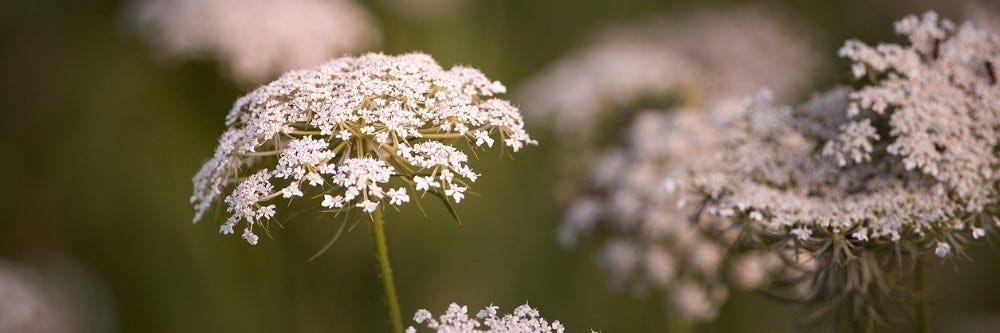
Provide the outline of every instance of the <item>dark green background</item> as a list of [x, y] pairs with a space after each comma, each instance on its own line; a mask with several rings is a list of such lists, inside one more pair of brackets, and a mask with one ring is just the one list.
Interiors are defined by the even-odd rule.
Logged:
[[[231, 102], [247, 90], [226, 79], [212, 61], [163, 62], [127, 27], [123, 3], [111, 1], [6, 0], [0, 3], [0, 228], [0, 258], [39, 268], [54, 262], [71, 262], [88, 272], [113, 305], [94, 308], [122, 332], [376, 332], [386, 330], [365, 224], [342, 237], [331, 250], [313, 262], [306, 261], [336, 230], [330, 216], [301, 215], [252, 248], [237, 237], [218, 235], [217, 220], [191, 225], [190, 178], [212, 152]], [[572, 333], [592, 329], [607, 332], [666, 331], [662, 297], [639, 298], [611, 292], [593, 261], [593, 243], [568, 252], [557, 246], [554, 231], [560, 214], [549, 189], [557, 175], [552, 153], [559, 148], [543, 124], [529, 123], [531, 133], [542, 142], [509, 160], [487, 153], [471, 165], [484, 175], [473, 189], [479, 193], [457, 207], [466, 225], [459, 227], [436, 205], [425, 220], [412, 205], [388, 215], [388, 236], [404, 317], [423, 307], [440, 314], [451, 300], [477, 308], [494, 303], [506, 311], [526, 302], [540, 309], [545, 317], [562, 320]], [[383, 33], [382, 51], [393, 53], [422, 49], [443, 64], [470, 64], [515, 90], [525, 79], [579, 43], [602, 24], [644, 17], [654, 12], [681, 13], [689, 8], [733, 4], [725, 1], [690, 2], [517, 0], [473, 2], [447, 17], [431, 21], [411, 21], [393, 14], [378, 2], [363, 3], [376, 14]], [[814, 80], [817, 88], [847, 79], [846, 62], [832, 57], [844, 39], [893, 40], [891, 23], [902, 16], [929, 8], [928, 3], [875, 1], [798, 1], [767, 2], [807, 24], [827, 58], [828, 70]], [[941, 324], [958, 314], [998, 314], [1000, 310], [1000, 272], [992, 248], [983, 245], [973, 250], [975, 261], [934, 267], [935, 317]], [[736, 293], [716, 323], [697, 327], [704, 332], [788, 332], [796, 314], [793, 306], [775, 304], [757, 295]], [[948, 17], [961, 18], [962, 6], [936, 8]]]

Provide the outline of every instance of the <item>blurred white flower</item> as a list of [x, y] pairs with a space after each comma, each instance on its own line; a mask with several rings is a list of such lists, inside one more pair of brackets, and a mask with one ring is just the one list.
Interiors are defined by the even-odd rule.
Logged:
[[974, 239], [978, 239], [985, 236], [986, 233], [984, 228], [974, 227], [972, 229], [972, 235]]
[[506, 147], [516, 152], [526, 144], [535, 144], [524, 129], [519, 110], [506, 101], [494, 98], [506, 89], [497, 82], [491, 82], [477, 70], [466, 67], [441, 68], [430, 56], [415, 53], [398, 56], [377, 54], [340, 58], [311, 69], [293, 71], [237, 100], [226, 120], [229, 129], [221, 136], [214, 156], [205, 163], [194, 179], [194, 193], [191, 198], [196, 210], [194, 221], [198, 221], [231, 183], [238, 183], [225, 200], [230, 216], [219, 231], [229, 235], [237, 224], [245, 222], [243, 238], [253, 245], [259, 240], [253, 229], [274, 217], [277, 205], [269, 202], [277, 197], [310, 200], [322, 197], [321, 206], [336, 212], [353, 207], [369, 213], [381, 208], [386, 200], [393, 206], [410, 202], [410, 193], [429, 192], [457, 203], [463, 199], [468, 188], [480, 176], [469, 168], [467, 155], [450, 145], [457, 140], [479, 141], [495, 136], [503, 139]]
[[0, 259], [0, 332], [9, 333], [52, 333], [75, 332], [103, 332], [116, 331], [113, 306], [107, 291], [96, 277], [72, 260], [55, 257], [40, 263], [27, 264], [15, 263]]
[[[996, 193], [990, 192], [997, 181], [995, 174], [977, 188], [950, 189], [946, 182], [926, 178], [921, 171], [907, 169], [905, 160], [881, 155], [841, 167], [843, 160], [831, 159], [817, 152], [822, 143], [810, 139], [828, 137], [827, 144], [846, 141], [836, 136], [853, 133], [831, 120], [831, 116], [847, 123], [851, 120], [836, 113], [846, 109], [818, 110], [809, 108], [816, 102], [792, 111], [788, 108], [771, 106], [767, 97], [758, 97], [748, 104], [743, 118], [735, 120], [730, 128], [733, 135], [728, 144], [722, 162], [728, 171], [696, 169], [694, 181], [701, 194], [711, 199], [705, 211], [718, 216], [730, 216], [734, 214], [768, 234], [785, 234], [799, 241], [822, 239], [835, 235], [849, 235], [852, 242], [877, 244], [897, 242], [903, 237], [923, 238], [928, 235], [946, 238], [965, 227], [966, 221], [954, 217], [977, 214], [985, 204], [996, 205]], [[826, 104], [845, 106], [849, 99], [846, 89], [836, 89], [817, 99], [841, 98], [842, 102]], [[800, 125], [821, 123], [830, 120], [830, 127], [824, 130]], [[989, 224], [975, 225], [972, 234], [982, 236]], [[754, 118], [767, 118], [768, 127], [756, 127]], [[948, 117], [924, 118], [937, 124], [947, 122]], [[988, 159], [996, 159], [995, 153], [982, 156]], [[981, 201], [979, 205], [971, 206], [973, 199]], [[911, 121], [908, 126], [923, 126]], [[844, 130], [837, 135], [837, 128]]]
[[[421, 324], [434, 332], [443, 333], [561, 333], [566, 330], [558, 320], [550, 322], [540, 317], [540, 313], [526, 304], [518, 307], [510, 314], [498, 315], [499, 307], [491, 305], [479, 311], [475, 317], [469, 317], [467, 306], [461, 306], [452, 302], [445, 313], [435, 319], [429, 311], [421, 309], [416, 312], [413, 319], [417, 324]], [[405, 331], [409, 333], [417, 333], [417, 329], [411, 326]]]
[[[994, 184], [1000, 179], [1000, 156], [997, 151], [1000, 134], [1000, 87], [997, 83], [998, 70], [996, 64], [1000, 64], [1000, 36], [978, 29], [969, 24], [958, 26], [947, 20], [939, 20], [935, 13], [929, 12], [919, 17], [910, 16], [896, 23], [896, 32], [910, 39], [910, 46], [890, 45], [869, 46], [857, 41], [848, 41], [840, 51], [841, 55], [852, 60], [861, 73], [886, 77], [852, 93], [850, 109], [854, 117], [867, 116], [889, 126], [891, 139], [873, 135], [874, 129], [867, 118], [852, 121], [846, 125], [848, 129], [857, 124], [867, 124], [868, 132], [845, 131], [824, 150], [843, 161], [843, 151], [860, 151], [863, 158], [868, 159], [875, 144], [887, 144], [885, 152], [902, 158], [902, 164], [908, 170], [918, 170], [940, 182], [972, 211], [979, 211], [996, 196]], [[869, 111], [859, 115], [860, 110]]]
[[729, 123], [719, 170], [692, 167], [692, 182], [702, 197], [707, 214], [733, 220], [762, 247], [809, 253], [817, 266], [810, 277], [813, 288], [805, 300], [831, 312], [851, 308], [860, 319], [852, 322], [868, 326], [897, 302], [900, 280], [904, 278], [898, 270], [883, 269], [886, 261], [919, 262], [929, 253], [954, 259], [964, 252], [962, 246], [997, 229], [991, 222], [1000, 214], [998, 190], [1000, 178], [1000, 89], [993, 64], [1000, 62], [1000, 38], [967, 24], [958, 26], [931, 13], [904, 18], [896, 24], [896, 31], [909, 39], [909, 45], [881, 44], [875, 47], [849, 40], [839, 53], [853, 61], [853, 74], [870, 80], [856, 89], [836, 88], [797, 108], [773, 105], [766, 92], [747, 100], [739, 115]]
[[239, 81], [250, 84], [263, 82], [284, 71], [317, 65], [334, 56], [367, 49], [377, 44], [379, 32], [371, 16], [361, 7], [350, 0], [136, 0], [131, 12], [133, 23], [146, 39], [165, 57], [182, 59], [197, 58], [211, 58], [218, 61]]
[[783, 266], [776, 255], [747, 250], [736, 256], [730, 256], [730, 246], [734, 244], [735, 226], [727, 220], [716, 218], [696, 219], [699, 207], [680, 203], [700, 198], [689, 180], [690, 170], [720, 169], [716, 155], [725, 134], [722, 130], [726, 115], [736, 112], [721, 109], [736, 105], [728, 104], [707, 110], [681, 109], [668, 112], [650, 111], [639, 113], [628, 129], [625, 143], [604, 153], [588, 181], [587, 193], [571, 202], [559, 230], [559, 237], [564, 246], [572, 246], [582, 234], [608, 235], [599, 253], [600, 262], [615, 289], [627, 286], [638, 292], [656, 290], [665, 295], [672, 310], [682, 318], [694, 322], [712, 320], [727, 297], [730, 282], [744, 289], [756, 288], [782, 272]]
[[939, 257], [945, 257], [949, 255], [951, 251], [951, 247], [948, 243], [942, 242], [938, 242], [935, 247], [934, 253]]
[[[954, 257], [968, 238], [978, 239], [995, 230], [990, 217], [998, 214], [997, 186], [1000, 175], [1000, 91], [993, 64], [1000, 62], [1000, 38], [967, 25], [957, 26], [931, 13], [901, 20], [896, 30], [909, 38], [911, 45], [882, 44], [873, 48], [852, 40], [840, 52], [855, 62], [854, 73], [874, 80], [856, 89], [836, 88], [797, 108], [773, 105], [774, 94], [766, 89], [736, 105], [718, 96], [710, 106], [735, 106], [700, 112], [640, 113], [633, 122], [624, 145], [604, 153], [581, 202], [569, 206], [583, 211], [569, 213], [561, 228], [561, 239], [573, 241], [582, 233], [598, 230], [611, 234], [604, 265], [616, 283], [632, 283], [641, 289], [650, 285], [666, 289], [673, 309], [692, 320], [710, 320], [727, 291], [726, 282], [750, 288], [776, 273], [785, 276], [779, 259], [797, 257], [797, 250], [814, 256], [798, 272], [805, 282], [798, 293], [815, 304], [834, 302], [864, 307], [867, 315], [885, 310], [898, 274], [880, 271], [887, 256], [922, 256], [927, 249], [940, 257]], [[757, 255], [753, 248], [766, 248], [776, 252], [747, 263], [742, 254]], [[728, 267], [732, 281], [719, 280], [721, 267]], [[646, 253], [663, 261], [658, 266], [640, 258]], [[719, 247], [731, 249], [723, 260], [714, 254]], [[878, 274], [870, 279], [853, 279], [861, 274]], [[735, 234], [745, 235], [751, 242], [741, 243]], [[835, 292], [825, 291], [833, 283]]]
[[614, 122], [623, 117], [624, 113], [637, 111], [636, 106], [654, 104], [657, 108], [681, 100], [690, 104], [722, 97], [736, 98], [755, 91], [761, 86], [770, 86], [783, 96], [792, 94], [808, 83], [818, 66], [818, 55], [801, 29], [788, 19], [764, 8], [740, 7], [731, 9], [690, 13], [657, 18], [644, 23], [613, 27], [597, 35], [590, 43], [562, 58], [524, 85], [519, 96], [529, 117], [548, 121], [561, 134], [573, 140], [587, 136], [604, 122]]
[[[767, 260], [778, 255], [746, 251], [747, 256], [730, 256], [735, 236], [733, 223], [721, 218], [693, 219], [704, 206], [689, 204], [701, 199], [690, 181], [690, 170], [719, 170], [720, 143], [728, 134], [722, 131], [729, 118], [739, 113], [739, 98], [763, 85], [773, 86], [781, 95], [791, 95], [807, 84], [818, 67], [817, 54], [801, 29], [795, 29], [790, 20], [762, 8], [742, 7], [724, 10], [689, 13], [658, 18], [648, 22], [609, 29], [583, 47], [562, 58], [527, 83], [519, 93], [528, 114], [550, 125], [565, 142], [565, 169], [555, 195], [568, 205], [558, 230], [560, 243], [570, 247], [581, 237], [595, 235], [605, 238], [597, 256], [614, 289], [628, 288], [640, 293], [652, 291], [665, 297], [670, 310], [686, 321], [699, 322], [714, 319], [727, 297], [731, 283], [742, 289], [753, 289], [786, 272], [778, 260]], [[614, 138], [600, 137], [601, 133], [616, 133]]]
[[58, 297], [61, 296], [46, 289], [45, 284], [39, 282], [39, 276], [26, 269], [4, 262], [0, 262], [0, 332], [50, 332], [55, 333], [75, 330], [72, 315]]
[[703, 289], [699, 284], [689, 283], [683, 283], [676, 291], [670, 295], [670, 305], [678, 314], [684, 318], [701, 318], [708, 319], [715, 318], [717, 314], [718, 308], [708, 291]]

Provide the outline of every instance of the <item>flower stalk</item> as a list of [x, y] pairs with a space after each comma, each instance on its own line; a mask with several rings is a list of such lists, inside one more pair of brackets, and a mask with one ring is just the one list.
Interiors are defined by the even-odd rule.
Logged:
[[458, 66], [445, 70], [429, 55], [413, 53], [398, 56], [371, 53], [356, 57], [341, 57], [312, 68], [291, 71], [239, 98], [226, 118], [227, 130], [220, 138], [216, 151], [193, 179], [194, 190], [191, 199], [196, 211], [194, 221], [199, 220], [220, 201], [224, 202], [229, 216], [218, 228], [221, 234], [232, 234], [242, 227], [242, 238], [254, 246], [261, 239], [254, 230], [266, 230], [279, 211], [279, 204], [293, 200], [306, 201], [322, 208], [325, 213], [357, 211], [370, 215], [372, 243], [387, 317], [392, 333], [404, 332], [385, 239], [383, 213], [386, 206], [402, 206], [429, 193], [442, 201], [454, 218], [458, 220], [452, 205], [462, 201], [471, 184], [482, 175], [468, 167], [469, 156], [452, 145], [463, 138], [473, 148], [490, 148], [496, 144], [515, 152], [527, 145], [538, 144], [526, 133], [520, 111], [508, 101], [497, 98], [507, 90], [500, 82], [490, 80], [476, 69]]
[[392, 333], [403, 333], [403, 328], [402, 319], [391, 269], [385, 237], [384, 230], [384, 223], [381, 209], [377, 209], [371, 215], [372, 219], [371, 228], [372, 244], [377, 265], [380, 284], [382, 291], [386, 314]]

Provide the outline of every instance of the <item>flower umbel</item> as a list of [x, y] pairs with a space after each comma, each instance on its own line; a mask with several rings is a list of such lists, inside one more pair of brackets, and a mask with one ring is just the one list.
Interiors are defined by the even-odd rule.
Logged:
[[398, 56], [376, 54], [336, 59], [315, 68], [293, 71], [237, 100], [226, 119], [228, 130], [221, 136], [215, 153], [194, 178], [194, 193], [191, 198], [196, 210], [194, 221], [198, 221], [230, 184], [238, 184], [225, 198], [230, 216], [220, 229], [223, 234], [233, 233], [237, 225], [244, 223], [243, 238], [252, 244], [259, 240], [253, 230], [276, 215], [276, 200], [316, 200], [319, 206], [334, 212], [355, 208], [370, 213], [387, 205], [400, 206], [426, 192], [458, 204], [479, 176], [468, 165], [468, 156], [451, 144], [465, 140], [470, 147], [490, 147], [495, 140], [515, 152], [528, 144], [535, 144], [524, 129], [520, 112], [507, 101], [495, 98], [506, 90], [501, 83], [488, 80], [479, 70], [457, 66], [445, 71], [428, 55], [414, 53]]
[[981, 210], [995, 198], [997, 189], [993, 185], [1000, 177], [1000, 156], [996, 153], [1000, 142], [1000, 87], [997, 83], [997, 66], [1000, 62], [1000, 36], [976, 28], [969, 24], [958, 26], [947, 20], [939, 20], [935, 13], [929, 12], [919, 17], [910, 16], [896, 23], [896, 31], [909, 39], [910, 46], [886, 45], [872, 47], [857, 41], [848, 41], [839, 53], [854, 62], [853, 72], [858, 79], [869, 74], [880, 78], [877, 82], [852, 93], [848, 114], [855, 119], [846, 128], [862, 125], [874, 132], [870, 120], [889, 128], [889, 136], [882, 136], [846, 131], [825, 148], [825, 152], [843, 161], [843, 151], [859, 152], [854, 160], [871, 158], [872, 146], [886, 145], [885, 152], [901, 158], [906, 170], [916, 170], [936, 180], [971, 211]]
[[[558, 233], [563, 246], [572, 246], [576, 239], [589, 235], [602, 239], [598, 257], [613, 287], [663, 295], [672, 313], [685, 322], [700, 322], [713, 320], [732, 289], [752, 289], [785, 272], [778, 254], [731, 247], [738, 235], [732, 221], [720, 217], [694, 222], [690, 219], [700, 211], [699, 197], [688, 178], [691, 170], [719, 170], [718, 144], [727, 134], [723, 126], [736, 111], [741, 97], [765, 84], [773, 87], [778, 95], [789, 95], [804, 85], [817, 68], [816, 52], [802, 34], [792, 34], [794, 22], [762, 7], [742, 6], [724, 10], [666, 17], [643, 24], [609, 30], [584, 48], [561, 60], [527, 84], [522, 95], [530, 116], [547, 119], [565, 142], [565, 166], [555, 195], [568, 206]], [[615, 133], [605, 138], [591, 133]]]
[[[935, 257], [952, 258], [964, 255], [962, 246], [995, 231], [1000, 202], [997, 191], [1000, 178], [1000, 90], [992, 64], [1000, 62], [1000, 38], [967, 25], [958, 26], [931, 13], [908, 17], [896, 23], [896, 31], [909, 39], [910, 45], [881, 44], [874, 48], [856, 41], [848, 41], [840, 53], [854, 62], [853, 74], [871, 80], [856, 90], [837, 88], [800, 107], [774, 106], [765, 94], [752, 99], [727, 130], [734, 135], [723, 144], [722, 163], [727, 170], [695, 171], [694, 183], [705, 198], [706, 212], [716, 217], [733, 217], [760, 246], [808, 252], [818, 267], [809, 278], [813, 287], [806, 300], [815, 312], [805, 318], [830, 320], [846, 329], [861, 329], [887, 317], [900, 296], [923, 292], [923, 279], [917, 278], [910, 287], [902, 278], [911, 272], [921, 277], [923, 262]], [[916, 295], [917, 304], [925, 304], [927, 295]]]
[[856, 73], [876, 72], [878, 80], [855, 91], [839, 88], [820, 96], [808, 104], [796, 109], [771, 105], [768, 96], [760, 95], [747, 104], [742, 117], [729, 126], [734, 135], [725, 145], [722, 162], [731, 169], [722, 173], [701, 172], [696, 181], [710, 201], [706, 212], [721, 216], [738, 215], [770, 234], [783, 233], [803, 244], [839, 236], [863, 247], [917, 240], [921, 248], [929, 248], [937, 241], [958, 243], [969, 236], [980, 238], [994, 224], [976, 216], [995, 213], [997, 202], [996, 186], [1000, 177], [999, 134], [1000, 115], [995, 111], [1000, 104], [1000, 89], [983, 70], [985, 63], [1000, 61], [1000, 39], [993, 35], [984, 34], [967, 25], [956, 31], [953, 24], [928, 13], [921, 18], [909, 17], [897, 23], [897, 31], [909, 37], [913, 46], [883, 45], [876, 49], [850, 40], [841, 53], [855, 61]]
[[691, 109], [682, 109], [669, 112], [643, 112], [638, 115], [629, 129], [624, 144], [605, 153], [590, 177], [588, 193], [574, 200], [560, 226], [559, 237], [564, 246], [572, 246], [579, 236], [591, 233], [607, 236], [600, 253], [600, 262], [616, 289], [627, 286], [640, 293], [651, 291], [662, 292], [672, 312], [687, 322], [710, 321], [716, 317], [731, 288], [752, 289], [761, 286], [779, 274], [784, 267], [779, 256], [770, 252], [739, 249], [735, 246], [738, 230], [731, 220], [719, 217], [692, 220], [699, 210], [698, 195], [687, 177], [691, 170], [720, 169], [716, 148], [725, 134], [713, 119], [721, 118], [720, 112]]
[[[422, 309], [417, 311], [414, 315], [413, 319], [417, 324], [421, 324], [436, 332], [443, 333], [562, 333], [566, 330], [559, 321], [549, 322], [540, 316], [539, 311], [526, 304], [518, 307], [510, 314], [498, 315], [499, 307], [491, 305], [480, 310], [474, 317], [469, 317], [467, 306], [461, 306], [452, 302], [445, 313], [435, 319], [430, 311]], [[411, 326], [405, 331], [409, 333], [417, 333], [417, 329]]]

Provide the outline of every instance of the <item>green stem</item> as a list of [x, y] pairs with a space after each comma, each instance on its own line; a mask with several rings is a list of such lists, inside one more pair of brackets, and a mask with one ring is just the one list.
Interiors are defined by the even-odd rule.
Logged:
[[403, 325], [392, 275], [384, 233], [382, 213], [381, 209], [376, 209], [372, 214], [371, 234], [375, 257], [378, 264], [379, 278], [385, 304], [385, 311], [390, 324], [391, 332], [396, 333], [403, 333]]
[[930, 308], [928, 302], [928, 293], [926, 287], [926, 282], [925, 263], [921, 260], [917, 260], [914, 271], [915, 277], [914, 286], [916, 298], [917, 322], [918, 333], [928, 333], [932, 332], [930, 322]]

